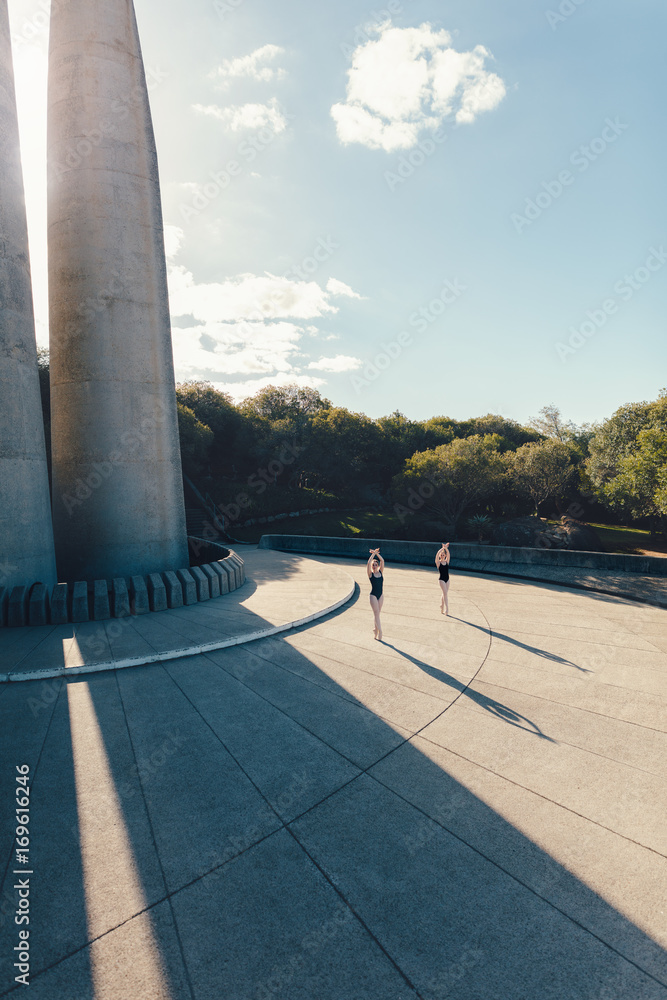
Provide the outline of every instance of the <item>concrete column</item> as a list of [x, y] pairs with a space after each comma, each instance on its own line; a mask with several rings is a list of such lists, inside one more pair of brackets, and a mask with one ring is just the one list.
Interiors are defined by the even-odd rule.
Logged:
[[61, 579], [110, 579], [179, 569], [188, 562], [158, 169], [144, 70], [132, 0], [70, 0], [52, 6], [50, 44], [48, 115], [49, 189], [48, 193], [53, 482], [53, 512], [58, 566]]
[[56, 582], [55, 564], [43, 423], [39, 387], [27, 231], [7, 5], [6, 0], [0, 0], [0, 587], [11, 588], [40, 581], [50, 586]]

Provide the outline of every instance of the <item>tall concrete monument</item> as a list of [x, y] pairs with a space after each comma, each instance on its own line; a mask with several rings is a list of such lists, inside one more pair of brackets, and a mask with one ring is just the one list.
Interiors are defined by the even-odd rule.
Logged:
[[70, 0], [52, 6], [49, 66], [48, 123], [48, 221], [51, 353], [53, 516], [59, 574], [63, 580], [102, 579], [160, 572], [188, 565], [188, 560], [157, 158], [133, 0]]
[[7, 4], [7, 0], [0, 0], [0, 587], [11, 587], [39, 582], [52, 586], [56, 576], [45, 446], [38, 376], [27, 231]]

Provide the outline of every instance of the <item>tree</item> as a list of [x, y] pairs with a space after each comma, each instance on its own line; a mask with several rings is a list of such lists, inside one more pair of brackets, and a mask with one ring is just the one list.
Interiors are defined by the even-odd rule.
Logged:
[[208, 461], [209, 452], [214, 440], [214, 435], [210, 428], [198, 420], [193, 410], [178, 402], [177, 406], [180, 444], [183, 467], [186, 474], [195, 474], [200, 472], [205, 468]]
[[415, 453], [428, 447], [424, 424], [420, 422], [410, 420], [398, 410], [388, 416], [381, 417], [375, 421], [377, 432], [377, 449], [371, 458], [375, 476], [385, 490], [390, 486], [392, 477], [401, 467], [405, 460]]
[[211, 434], [208, 447], [209, 459], [217, 472], [233, 465], [236, 441], [240, 428], [241, 418], [229, 395], [214, 388], [210, 383], [203, 381], [189, 381], [176, 386], [176, 402], [190, 411], [199, 422], [210, 430]]
[[456, 430], [457, 422], [447, 417], [440, 416], [431, 418], [423, 423], [425, 437], [423, 450], [431, 450], [443, 444], [447, 444], [457, 436]]
[[244, 401], [241, 408], [243, 412], [273, 421], [284, 420], [297, 420], [312, 416], [321, 411], [331, 407], [330, 401], [322, 397], [317, 389], [292, 384], [284, 386], [268, 386], [260, 390], [253, 396]]
[[483, 436], [491, 434], [498, 435], [500, 439], [499, 450], [503, 452], [510, 450], [515, 450], [523, 444], [538, 440], [540, 436], [536, 430], [524, 427], [516, 422], [500, 415], [488, 414], [483, 417], [473, 418], [459, 425], [460, 430], [465, 432], [460, 436], [478, 435]]
[[51, 470], [51, 420], [50, 401], [51, 397], [50, 386], [50, 357], [48, 348], [39, 347], [37, 350], [37, 357], [39, 384], [45, 435], [45, 441], [49, 474]]
[[637, 453], [641, 447], [640, 438], [642, 431], [653, 428], [667, 433], [667, 393], [664, 389], [656, 401], [627, 404], [619, 409], [597, 429], [589, 445], [589, 457], [586, 463], [586, 471], [603, 500], [605, 495], [604, 489], [622, 470], [624, 460]]
[[396, 501], [395, 510], [401, 519], [410, 508], [414, 509], [413, 497], [419, 498], [419, 504], [456, 529], [463, 514], [473, 505], [491, 496], [503, 482], [506, 471], [506, 462], [498, 451], [498, 435], [474, 436], [459, 438], [431, 450], [417, 453], [407, 460], [404, 471], [394, 478], [392, 492]]
[[540, 415], [529, 422], [530, 427], [546, 438], [554, 439], [558, 441], [565, 442], [574, 434], [578, 433], [578, 428], [571, 422], [565, 422], [562, 417], [559, 408], [552, 404], [542, 408], [539, 412]]
[[663, 532], [667, 531], [667, 432], [652, 426], [639, 432], [636, 450], [620, 459], [617, 475], [602, 487], [603, 496], [612, 508], [636, 518], [646, 518], [659, 522]]
[[559, 500], [573, 476], [574, 470], [570, 448], [564, 442], [554, 439], [525, 444], [511, 456], [510, 474], [517, 488], [531, 497], [535, 507], [535, 514], [539, 517], [539, 504], [551, 499]]
[[300, 462], [308, 479], [320, 488], [337, 489], [349, 494], [350, 490], [358, 488], [360, 484], [369, 484], [373, 482], [374, 466], [374, 456], [377, 456], [380, 436], [376, 422], [363, 414], [351, 412], [344, 408], [332, 407], [318, 413], [312, 420], [310, 446], [304, 455], [300, 456]]

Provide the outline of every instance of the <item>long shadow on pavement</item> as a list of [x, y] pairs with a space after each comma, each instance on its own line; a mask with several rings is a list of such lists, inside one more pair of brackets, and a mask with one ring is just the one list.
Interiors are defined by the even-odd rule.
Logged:
[[[479, 776], [453, 776], [462, 765], [447, 749], [409, 741], [282, 639], [266, 641], [161, 665], [104, 674], [63, 683], [35, 780], [35, 841], [40, 881], [36, 884], [32, 1000], [94, 1000], [136, 997], [148, 1000], [394, 1000], [418, 996], [430, 1000], [667, 1000], [667, 963], [664, 951], [644, 932], [466, 786]], [[493, 700], [464, 691], [489, 713], [534, 737], [543, 754], [558, 754], [558, 745], [525, 718]], [[617, 848], [622, 838], [568, 812], [572, 838], [582, 831], [581, 850], [589, 858]], [[524, 788], [524, 806], [561, 825], [564, 811]], [[422, 660], [405, 657], [450, 688], [455, 701], [466, 686]], [[657, 864], [651, 845], [636, 848], [640, 865]], [[5, 959], [0, 996], [12, 988]], [[280, 664], [270, 661], [276, 640], [282, 648]], [[2, 927], [3, 959], [13, 940]], [[7, 858], [8, 834], [3, 830], [2, 849]], [[91, 928], [97, 944], [86, 948]]]
[[469, 687], [446, 672], [427, 663], [409, 654], [400, 648], [381, 639], [381, 645], [392, 649], [402, 657], [417, 666], [431, 677], [442, 682], [474, 702], [487, 711], [511, 725], [524, 729], [549, 742], [556, 742], [542, 732], [537, 724], [509, 707]]

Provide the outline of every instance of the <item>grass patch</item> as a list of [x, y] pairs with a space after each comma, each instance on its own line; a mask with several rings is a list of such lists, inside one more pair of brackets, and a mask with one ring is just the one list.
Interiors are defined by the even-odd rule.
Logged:
[[629, 554], [649, 554], [662, 555], [667, 553], [667, 545], [664, 539], [659, 540], [651, 537], [651, 532], [646, 529], [632, 528], [625, 526], [618, 526], [599, 524], [590, 525], [596, 530], [608, 551]]
[[232, 533], [240, 542], [257, 543], [263, 534], [289, 534], [313, 536], [379, 538], [387, 537], [387, 533], [394, 534], [400, 526], [398, 518], [392, 514], [377, 512], [369, 512], [359, 511], [349, 512], [341, 511], [286, 519], [276, 522], [244, 528], [232, 529]]
[[[647, 529], [643, 529], [630, 527], [589, 522], [590, 526], [596, 531], [606, 550], [611, 553], [626, 554], [649, 554], [662, 555], [667, 554], [667, 542], [663, 539], [658, 540], [651, 537], [651, 532]], [[549, 521], [553, 525], [558, 525], [560, 521]]]

